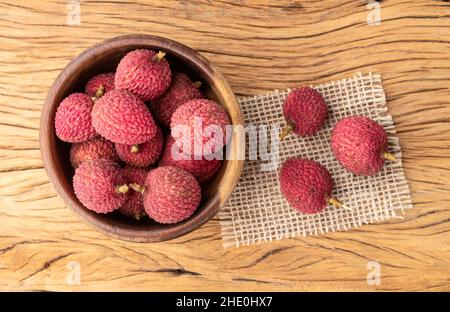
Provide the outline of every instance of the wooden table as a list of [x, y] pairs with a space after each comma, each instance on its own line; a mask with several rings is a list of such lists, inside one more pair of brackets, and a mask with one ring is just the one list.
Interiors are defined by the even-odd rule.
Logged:
[[[80, 25], [67, 25], [78, 21], [70, 13], [76, 13], [76, 5], [67, 5], [68, 1], [24, 1], [0, 0], [0, 290], [213, 290], [218, 291], [231, 290], [450, 290], [450, 4], [445, 1], [385, 1], [381, 2], [379, 26], [372, 24], [378, 12], [377, 5], [366, 6], [367, 1], [256, 1], [201, 0], [189, 1], [106, 1], [81, 1]], [[177, 40], [196, 49], [216, 65], [228, 80], [237, 95], [252, 95], [303, 84], [314, 84], [352, 76], [357, 71], [373, 71], [382, 75], [390, 111], [394, 118], [404, 153], [403, 159], [415, 206], [403, 219], [315, 237], [300, 238], [235, 249], [223, 249], [217, 217], [191, 234], [172, 241], [155, 244], [136, 244], [110, 239], [84, 223], [65, 206], [48, 180], [40, 157], [38, 132], [41, 110], [47, 91], [55, 78], [67, 63], [86, 48], [104, 39], [131, 33], [157, 34]], [[372, 269], [368, 261], [377, 261], [381, 266], [381, 285], [369, 285], [366, 280]], [[73, 275], [79, 270], [81, 278], [79, 285]]]

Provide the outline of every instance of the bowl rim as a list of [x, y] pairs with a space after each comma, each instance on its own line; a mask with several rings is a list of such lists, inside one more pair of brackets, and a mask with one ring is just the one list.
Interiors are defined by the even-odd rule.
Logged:
[[[171, 39], [154, 35], [135, 34], [115, 37], [105, 40], [86, 49], [66, 65], [55, 80], [49, 90], [42, 109], [40, 123], [39, 138], [41, 155], [47, 175], [59, 195], [70, 208], [86, 222], [90, 224], [108, 236], [122, 240], [134, 242], [157, 242], [176, 238], [186, 234], [196, 229], [212, 218], [226, 202], [235, 188], [243, 170], [245, 160], [237, 157], [227, 161], [232, 162], [232, 168], [237, 171], [233, 179], [228, 181], [220, 181], [227, 188], [222, 192], [217, 192], [203, 204], [203, 209], [189, 218], [168, 228], [162, 228], [149, 231], [135, 230], [116, 226], [120, 222], [113, 220], [109, 223], [103, 222], [91, 213], [77, 201], [73, 200], [65, 190], [62, 181], [58, 176], [55, 161], [57, 154], [55, 146], [56, 142], [55, 136], [48, 135], [53, 131], [54, 117], [51, 113], [57, 92], [79, 65], [91, 59], [95, 59], [96, 55], [112, 48], [126, 48], [132, 46], [146, 45], [175, 54], [177, 58], [188, 60], [201, 70], [203, 75], [214, 78], [214, 82], [219, 82], [223, 93], [227, 95], [226, 102], [235, 107], [237, 111], [234, 115], [233, 125], [245, 125], [242, 110], [231, 88], [225, 79], [207, 59], [193, 49], [181, 43]], [[245, 135], [243, 142], [241, 137], [233, 131], [230, 150], [231, 155], [236, 156], [244, 150], [245, 156]]]

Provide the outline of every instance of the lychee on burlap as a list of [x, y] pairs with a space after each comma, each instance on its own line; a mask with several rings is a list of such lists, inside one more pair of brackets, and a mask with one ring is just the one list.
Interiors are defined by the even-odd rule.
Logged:
[[[219, 214], [224, 247], [247, 245], [299, 236], [318, 235], [335, 231], [346, 231], [352, 228], [393, 218], [402, 218], [405, 209], [412, 208], [411, 196], [403, 168], [401, 156], [401, 149], [392, 118], [388, 112], [380, 75], [371, 73], [365, 74], [358, 73], [355, 77], [318, 85], [313, 87], [324, 97], [329, 109], [329, 117], [325, 125], [316, 135], [304, 138], [291, 134], [282, 141], [279, 150], [279, 163], [276, 170], [262, 170], [261, 166], [269, 161], [259, 158], [249, 161], [248, 148], [243, 172], [235, 190]], [[387, 162], [377, 174], [370, 177], [354, 175], [346, 171], [333, 156], [330, 145], [331, 130], [339, 119], [353, 115], [363, 115], [373, 119], [383, 126], [388, 135], [388, 149], [398, 158], [398, 162]], [[335, 187], [332, 195], [351, 207], [352, 211], [329, 206], [318, 214], [302, 214], [291, 208], [281, 193], [278, 178], [281, 165], [285, 160], [292, 157], [308, 158], [319, 162], [329, 170], [333, 177]], [[247, 125], [270, 127], [277, 124], [281, 127], [285, 125], [282, 110], [283, 102], [290, 89], [283, 91], [276, 91], [263, 95], [238, 98]]]

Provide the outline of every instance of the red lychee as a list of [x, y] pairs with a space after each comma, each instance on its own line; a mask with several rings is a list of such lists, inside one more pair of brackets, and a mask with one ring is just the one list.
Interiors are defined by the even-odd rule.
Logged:
[[286, 98], [283, 107], [283, 114], [287, 124], [280, 135], [280, 139], [282, 139], [292, 131], [299, 136], [306, 136], [315, 134], [324, 124], [328, 116], [327, 105], [319, 92], [310, 87], [300, 87], [290, 92]]
[[67, 97], [62, 101], [57, 109], [55, 117], [55, 126], [56, 134], [62, 141], [74, 143], [88, 140], [96, 136], [96, 132], [92, 124], [91, 112], [93, 107], [93, 101], [88, 95], [81, 93], [73, 93]]
[[126, 178], [123, 174], [122, 169], [115, 163], [111, 161], [103, 159], [84, 161], [75, 171], [73, 179], [73, 186], [76, 196], [85, 207], [98, 213], [108, 213], [120, 207], [126, 200], [129, 187], [128, 187]]
[[170, 127], [171, 117], [177, 108], [189, 100], [196, 99], [201, 99], [205, 97], [199, 90], [200, 82], [193, 83], [185, 73], [179, 73], [175, 75], [169, 88], [164, 94], [153, 102], [150, 107], [154, 117], [160, 124], [166, 127]]
[[192, 155], [183, 154], [182, 147], [177, 147], [176, 143], [174, 146], [175, 141], [172, 137], [168, 136], [166, 139], [166, 145], [163, 154], [159, 163], [160, 166], [172, 165], [183, 169], [191, 173], [197, 180], [200, 184], [204, 183], [214, 176], [219, 170], [223, 161], [219, 159], [213, 159], [209, 160], [203, 156], [198, 160]]
[[394, 161], [396, 159], [394, 155], [388, 152], [387, 143], [388, 145], [387, 135], [382, 126], [369, 118], [362, 116], [353, 116], [344, 118], [337, 122], [332, 132], [331, 143], [332, 150], [336, 158], [344, 168], [353, 173], [368, 176], [374, 175], [382, 168], [385, 159]]
[[[173, 114], [171, 120], [171, 136], [178, 142], [183, 142], [184, 152], [193, 155], [204, 155], [216, 153], [219, 150], [227, 143], [228, 138], [226, 126], [231, 124], [227, 114], [223, 107], [211, 100], [205, 99], [195, 99], [187, 102], [180, 106]], [[190, 151], [188, 150], [190, 145]]]
[[163, 148], [164, 142], [164, 138], [161, 130], [158, 126], [156, 134], [152, 139], [146, 142], [139, 144], [134, 145], [120, 144], [116, 143], [115, 148], [120, 159], [130, 165], [138, 167], [147, 167], [154, 164], [158, 160], [161, 155]]
[[290, 205], [297, 210], [303, 213], [312, 214], [321, 212], [329, 203], [339, 207], [350, 209], [343, 205], [336, 199], [330, 196], [333, 190], [333, 182], [330, 174], [326, 168], [312, 160], [296, 158], [292, 158], [285, 161], [282, 166], [279, 177], [280, 183], [280, 188], [282, 193]]
[[81, 163], [88, 160], [101, 159], [105, 159], [117, 162], [119, 158], [114, 147], [113, 143], [106, 140], [101, 137], [96, 137], [88, 141], [72, 144], [70, 151], [70, 160], [73, 168], [78, 168]]
[[144, 195], [144, 206], [146, 211], [149, 216], [159, 223], [168, 224], [176, 223], [184, 220], [190, 217], [198, 207], [201, 199], [201, 189], [199, 184], [194, 177], [188, 172], [180, 168], [173, 166], [164, 166], [151, 170], [147, 176]]
[[147, 175], [147, 171], [143, 169], [139, 168], [135, 168], [127, 166], [123, 169], [123, 173], [127, 180], [128, 184], [130, 188], [128, 197], [124, 204], [117, 210], [121, 213], [126, 216], [132, 217], [138, 220], [146, 214], [144, 209], [143, 198], [143, 193], [145, 189], [145, 182]]
[[151, 114], [145, 104], [137, 97], [128, 91], [115, 89], [109, 92], [97, 100], [92, 111], [92, 123], [96, 131], [105, 138], [115, 143], [128, 144], [139, 144], [150, 140], [157, 134], [157, 126]]
[[102, 95], [114, 89], [115, 89], [114, 81], [115, 77], [115, 73], [111, 72], [113, 73], [106, 73], [97, 75], [91, 78], [88, 82], [85, 87], [85, 93], [91, 97], [102, 97], [97, 95], [100, 95], [98, 94], [99, 90], [102, 90], [103, 94]]
[[115, 88], [127, 90], [139, 97], [143, 101], [152, 100], [162, 95], [170, 85], [171, 79], [171, 72], [169, 64], [164, 57], [165, 53], [161, 51], [157, 53], [155, 51], [143, 49], [139, 49], [130, 52], [122, 58], [116, 70], [115, 83]]

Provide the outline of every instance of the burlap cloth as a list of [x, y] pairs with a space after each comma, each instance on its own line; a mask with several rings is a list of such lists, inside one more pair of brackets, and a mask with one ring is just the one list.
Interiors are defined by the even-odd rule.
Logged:
[[[328, 169], [332, 175], [335, 185], [333, 196], [338, 198], [353, 209], [353, 211], [328, 206], [323, 212], [313, 215], [302, 214], [291, 208], [280, 192], [278, 180], [279, 169], [270, 171], [261, 170], [261, 160], [246, 160], [242, 175], [236, 188], [226, 204], [219, 212], [224, 247], [247, 245], [298, 236], [319, 235], [327, 232], [348, 230], [361, 225], [378, 222], [403, 215], [405, 210], [412, 207], [411, 198], [401, 159], [401, 150], [392, 118], [388, 113], [380, 75], [370, 73], [357, 75], [351, 78], [315, 86], [325, 99], [329, 110], [329, 118], [325, 126], [314, 136], [306, 138], [289, 135], [281, 144], [279, 152], [281, 163], [288, 158], [297, 156], [318, 161]], [[330, 136], [334, 124], [343, 117], [352, 115], [365, 115], [379, 122], [387, 131], [389, 138], [389, 151], [395, 154], [399, 160], [395, 162], [387, 162], [379, 173], [371, 177], [358, 176], [347, 172], [334, 158], [330, 148]], [[263, 95], [238, 98], [247, 124], [259, 125], [284, 124], [282, 113], [282, 104], [289, 90], [277, 91]]]

